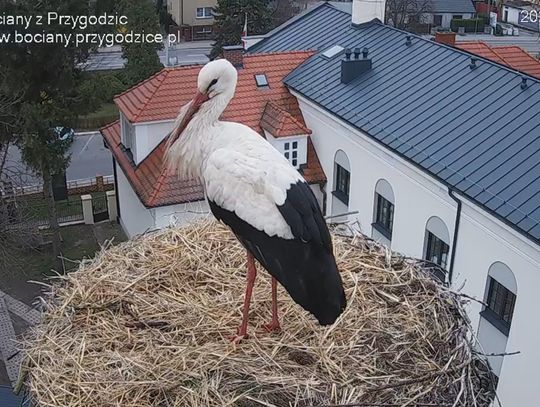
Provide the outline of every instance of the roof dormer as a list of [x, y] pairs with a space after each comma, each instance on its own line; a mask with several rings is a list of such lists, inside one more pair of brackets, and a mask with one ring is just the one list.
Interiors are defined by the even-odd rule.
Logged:
[[289, 113], [279, 107], [273, 102], [266, 103], [261, 119], [260, 124], [268, 141], [279, 151], [284, 155], [295, 168], [300, 169], [303, 165], [307, 164], [308, 137], [311, 132], [305, 125]]

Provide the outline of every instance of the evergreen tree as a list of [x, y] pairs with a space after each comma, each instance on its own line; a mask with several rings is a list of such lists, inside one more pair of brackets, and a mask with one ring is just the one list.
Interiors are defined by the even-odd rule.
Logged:
[[[125, 70], [125, 78], [127, 83], [132, 85], [146, 79], [163, 68], [156, 51], [163, 48], [163, 44], [145, 43], [123, 44], [123, 57], [127, 59]], [[160, 27], [156, 10], [152, 0], [123, 0], [121, 4], [122, 13], [128, 18], [127, 31], [132, 31], [135, 33], [160, 33]]]
[[246, 15], [247, 13], [248, 34], [253, 35], [266, 33], [271, 27], [271, 13], [268, 0], [218, 0], [217, 5], [214, 10], [215, 18], [215, 28], [214, 43], [210, 55], [211, 60], [217, 57], [222, 53], [223, 46], [230, 45], [236, 45], [241, 43], [241, 36], [245, 22]]
[[[56, 126], [70, 126], [78, 114], [84, 113], [86, 108], [84, 100], [76, 93], [82, 76], [77, 66], [89, 53], [85, 47], [76, 48], [74, 42], [66, 43], [43, 44], [37, 43], [3, 44], [0, 62], [0, 69], [9, 80], [8, 84], [4, 82], [2, 91], [10, 95], [17, 95], [15, 109], [20, 116], [14, 121], [18, 126], [11, 134], [16, 136], [15, 142], [20, 146], [23, 159], [30, 168], [43, 179], [43, 188], [47, 199], [50, 229], [52, 233], [53, 254], [57, 260], [57, 267], [61, 271], [61, 262], [58, 257], [60, 253], [60, 237], [55, 204], [52, 191], [52, 180], [54, 175], [63, 173], [69, 163], [68, 146], [65, 142], [60, 141], [52, 129]], [[0, 2], [0, 13], [30, 16], [45, 15], [51, 10], [61, 15], [89, 15], [88, 1], [84, 0], [11, 0]], [[51, 33], [70, 33], [74, 35], [81, 31], [67, 26], [52, 25], [45, 28]], [[31, 25], [26, 31], [23, 27], [10, 27], [12, 31], [16, 29], [28, 33], [41, 33], [45, 26]]]

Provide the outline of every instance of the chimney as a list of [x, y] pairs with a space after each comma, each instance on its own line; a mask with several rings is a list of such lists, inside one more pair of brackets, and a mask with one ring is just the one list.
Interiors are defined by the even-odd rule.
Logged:
[[356, 25], [364, 23], [377, 19], [384, 23], [385, 11], [385, 6], [386, 0], [353, 0], [352, 9], [352, 24]]
[[238, 68], [243, 66], [243, 58], [244, 50], [243, 45], [230, 45], [228, 46], [224, 46], [222, 53], [223, 58], [228, 60], [234, 66]]
[[440, 31], [442, 32], [437, 31], [435, 34], [435, 40], [436, 42], [452, 46], [455, 46], [455, 43], [456, 33], [451, 31]]
[[371, 70], [372, 66], [372, 62], [370, 58], [368, 58], [369, 50], [366, 48], [361, 49], [356, 47], [354, 50], [354, 58], [351, 58], [352, 51], [348, 47], [345, 51], [345, 58], [341, 62], [341, 82], [345, 84], [349, 83], [358, 77], [365, 72]]

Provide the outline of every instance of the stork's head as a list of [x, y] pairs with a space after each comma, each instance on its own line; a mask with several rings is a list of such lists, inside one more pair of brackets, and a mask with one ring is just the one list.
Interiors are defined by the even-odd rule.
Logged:
[[228, 61], [224, 59], [219, 59], [207, 63], [200, 71], [198, 77], [197, 92], [189, 104], [182, 108], [177, 121], [177, 125], [173, 130], [170, 137], [169, 146], [178, 138], [192, 119], [195, 114], [200, 110], [202, 106], [210, 103], [216, 107], [215, 115], [215, 121], [219, 117], [234, 94], [237, 80], [237, 72], [233, 65]]

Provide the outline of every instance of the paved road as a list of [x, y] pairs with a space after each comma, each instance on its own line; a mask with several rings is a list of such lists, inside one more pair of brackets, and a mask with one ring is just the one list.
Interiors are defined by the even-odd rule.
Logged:
[[[167, 64], [167, 52], [165, 49], [158, 51], [159, 58], [162, 64], [172, 66], [179, 65], [203, 64], [209, 61], [207, 55], [210, 51], [211, 47], [210, 42], [206, 41], [202, 42], [182, 43], [169, 48], [169, 64]], [[105, 49], [95, 53], [91, 54], [84, 66], [86, 70], [103, 70], [122, 69], [126, 61], [122, 57], [122, 51], [118, 46], [111, 49]]]
[[[92, 178], [98, 175], [113, 175], [112, 162], [112, 157], [110, 151], [104, 147], [102, 138], [99, 132], [88, 133], [76, 135], [70, 150], [72, 155], [70, 164], [67, 170], [67, 180], [72, 180]], [[23, 162], [22, 163], [20, 152], [17, 147], [11, 145], [5, 167], [20, 175], [16, 179], [16, 185], [32, 185], [41, 184], [41, 180], [30, 173]]]
[[67, 180], [84, 179], [94, 177], [97, 175], [113, 175], [112, 158], [110, 151], [104, 146], [102, 137], [98, 131], [83, 135], [77, 135], [74, 139], [71, 149], [71, 163], [67, 170]]

